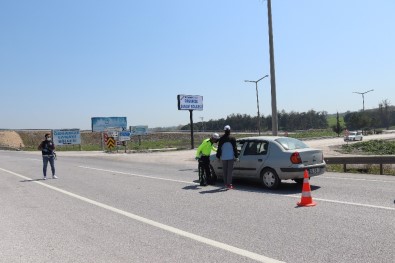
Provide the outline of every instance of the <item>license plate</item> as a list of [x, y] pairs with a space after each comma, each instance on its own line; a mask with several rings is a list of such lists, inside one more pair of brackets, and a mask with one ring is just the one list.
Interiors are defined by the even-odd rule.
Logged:
[[320, 172], [320, 168], [313, 168], [309, 169], [309, 174], [316, 174]]

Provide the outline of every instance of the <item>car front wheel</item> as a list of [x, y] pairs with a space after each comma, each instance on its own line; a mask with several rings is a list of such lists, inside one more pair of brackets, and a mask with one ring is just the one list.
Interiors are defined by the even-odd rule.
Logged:
[[264, 187], [268, 188], [269, 189], [277, 189], [281, 181], [278, 176], [276, 172], [272, 169], [268, 168], [265, 168], [261, 173], [261, 181]]

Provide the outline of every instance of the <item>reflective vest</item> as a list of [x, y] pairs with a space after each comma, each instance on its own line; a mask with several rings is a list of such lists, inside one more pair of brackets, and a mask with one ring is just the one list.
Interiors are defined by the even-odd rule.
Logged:
[[217, 151], [213, 144], [210, 140], [211, 139], [204, 139], [202, 143], [198, 148], [196, 153], [196, 157], [201, 157], [201, 155], [206, 156], [210, 156], [211, 152], [211, 150]]

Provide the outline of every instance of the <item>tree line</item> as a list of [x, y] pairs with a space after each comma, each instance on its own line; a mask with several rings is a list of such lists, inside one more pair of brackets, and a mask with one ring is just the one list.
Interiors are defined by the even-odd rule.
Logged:
[[390, 105], [390, 102], [387, 100], [380, 102], [377, 109], [368, 110], [357, 112], [348, 112], [344, 115], [344, 119], [345, 125], [348, 130], [359, 130], [382, 129], [388, 129], [395, 124], [395, 110], [394, 112], [395, 107]]
[[[353, 130], [364, 130], [387, 129], [395, 125], [395, 107], [390, 105], [389, 100], [384, 100], [378, 104], [378, 108], [374, 109], [356, 112], [347, 112], [340, 115], [337, 112], [336, 124], [329, 128], [328, 121], [328, 113], [325, 111], [319, 111], [310, 110], [306, 112], [297, 112], [293, 111], [289, 112], [282, 111], [278, 113], [278, 120], [279, 130], [286, 131], [291, 131], [315, 129], [331, 129], [340, 135], [344, 129]], [[258, 129], [258, 120], [257, 116], [252, 116], [245, 114], [232, 114], [224, 118], [194, 123], [194, 130], [199, 131], [215, 131], [222, 130], [225, 125], [230, 125], [233, 130], [244, 132], [256, 132]], [[262, 131], [272, 131], [272, 118], [269, 114], [268, 116], [262, 116], [260, 122]], [[181, 126], [180, 130], [190, 130], [190, 124]], [[340, 121], [342, 115], [344, 122]]]
[[[290, 131], [312, 129], [328, 129], [327, 116], [327, 112], [317, 112], [313, 110], [301, 113], [292, 111], [293, 112], [288, 113], [283, 110], [278, 113], [279, 130]], [[244, 132], [254, 132], [258, 130], [258, 120], [257, 116], [253, 117], [246, 114], [232, 114], [224, 118], [216, 120], [211, 120], [204, 122], [200, 122], [194, 123], [194, 130], [203, 131], [215, 131], [222, 130], [225, 125], [230, 125], [233, 130]], [[270, 131], [272, 128], [272, 119], [271, 114], [267, 116], [262, 116], [260, 122], [262, 131]], [[181, 127], [181, 130], [190, 130], [190, 124]]]

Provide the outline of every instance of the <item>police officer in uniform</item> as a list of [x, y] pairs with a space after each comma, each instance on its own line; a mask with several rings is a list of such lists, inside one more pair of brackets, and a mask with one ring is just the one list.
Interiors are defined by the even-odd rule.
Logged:
[[217, 151], [217, 150], [214, 146], [215, 142], [216, 144], [220, 137], [217, 133], [213, 133], [210, 138], [203, 140], [202, 144], [199, 146], [197, 150], [195, 159], [198, 160], [200, 159], [200, 161], [206, 174], [207, 182], [200, 182], [200, 184], [204, 186], [208, 184], [215, 184], [215, 183], [211, 175], [210, 166], [210, 158], [211, 150]]

